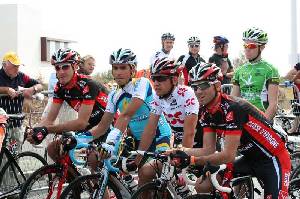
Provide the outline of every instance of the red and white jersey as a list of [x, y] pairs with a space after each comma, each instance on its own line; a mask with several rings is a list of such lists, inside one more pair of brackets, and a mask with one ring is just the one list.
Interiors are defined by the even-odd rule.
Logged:
[[194, 92], [191, 88], [183, 85], [178, 85], [167, 99], [161, 99], [154, 93], [154, 99], [152, 103], [152, 108], [151, 113], [158, 115], [164, 114], [172, 130], [175, 135], [175, 144], [179, 144], [182, 143], [183, 133], [183, 128], [185, 117], [192, 114], [198, 114], [199, 108], [199, 104]]

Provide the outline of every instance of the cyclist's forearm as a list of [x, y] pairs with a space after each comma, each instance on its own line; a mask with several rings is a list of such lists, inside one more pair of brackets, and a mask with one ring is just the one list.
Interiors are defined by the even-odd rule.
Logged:
[[183, 148], [183, 151], [187, 153], [189, 155], [197, 157], [209, 155], [215, 152], [215, 149], [210, 149], [210, 150], [203, 148]]
[[147, 129], [145, 128], [144, 132], [143, 132], [139, 146], [139, 150], [144, 150], [142, 151], [148, 150], [153, 141], [154, 137], [155, 137], [156, 131], [154, 130]]
[[275, 117], [277, 109], [277, 105], [272, 105], [270, 104], [265, 112], [265, 116], [268, 118], [266, 119], [273, 120], [274, 116]]
[[80, 120], [73, 120], [66, 122], [62, 124], [54, 125], [46, 125], [48, 132], [54, 134], [62, 134], [64, 132], [73, 131], [77, 131], [85, 129], [88, 124], [87, 122], [84, 122]]
[[223, 151], [222, 152], [216, 153], [206, 156], [201, 156], [195, 157], [195, 164], [198, 165], [204, 165], [208, 163], [208, 162], [213, 165], [218, 165], [227, 163], [232, 162], [235, 160], [235, 154], [230, 154]]
[[0, 94], [8, 94], [9, 87], [0, 87]]

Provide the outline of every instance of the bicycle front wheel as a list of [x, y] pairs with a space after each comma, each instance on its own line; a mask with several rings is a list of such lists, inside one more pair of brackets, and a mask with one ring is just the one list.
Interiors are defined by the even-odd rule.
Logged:
[[[26, 179], [35, 171], [45, 165], [47, 165], [47, 162], [39, 155], [35, 153], [31, 152], [22, 152], [17, 155], [14, 159], [16, 161], [9, 160], [9, 161], [5, 163], [0, 172], [0, 191], [2, 194], [5, 193], [10, 193], [19, 194], [21, 186], [25, 183]], [[21, 170], [19, 170], [16, 165], [17, 163], [20, 169]], [[1, 198], [1, 193], [0, 196]]]
[[296, 179], [291, 180], [289, 186], [289, 198], [294, 199], [296, 199], [300, 198], [300, 178], [296, 178]]
[[149, 182], [151, 183], [147, 183], [140, 187], [139, 187], [137, 191], [133, 194], [132, 199], [167, 199], [171, 199], [173, 198], [167, 188], [163, 188], [160, 186], [155, 182]]
[[[103, 180], [103, 175], [100, 173], [96, 174], [92, 174], [92, 175], [81, 176], [79, 177], [73, 181], [66, 187], [61, 195], [61, 199], [69, 199], [74, 198], [78, 199], [89, 198], [98, 198], [100, 193], [101, 184]], [[116, 199], [122, 199], [122, 196], [118, 187], [109, 180], [108, 181], [106, 188], [106, 193], [105, 193], [108, 197], [105, 198]]]
[[[33, 173], [26, 181], [22, 189], [20, 194], [20, 198], [41, 199], [45, 199], [58, 198], [60, 197], [56, 194], [61, 190], [58, 189], [62, 188], [62, 189], [66, 187], [67, 183], [66, 182], [62, 182], [63, 178], [63, 169], [61, 165], [54, 164], [52, 165], [47, 165], [43, 167], [42, 167]], [[63, 183], [61, 188], [58, 185], [59, 183]]]

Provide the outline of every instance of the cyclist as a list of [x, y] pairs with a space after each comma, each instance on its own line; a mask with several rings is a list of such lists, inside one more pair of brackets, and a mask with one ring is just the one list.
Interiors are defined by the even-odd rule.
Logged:
[[187, 41], [188, 46], [189, 50], [188, 54], [184, 55], [182, 55], [178, 58], [177, 63], [182, 63], [180, 64], [184, 65], [183, 71], [184, 81], [184, 85], [188, 85], [188, 76], [189, 72], [193, 66], [195, 66], [197, 63], [204, 62], [206, 61], [201, 57], [199, 53], [200, 49], [200, 40], [199, 38], [195, 36], [191, 36]]
[[[30, 132], [27, 139], [31, 144], [40, 144], [49, 133], [54, 134], [61, 134], [64, 132], [73, 131], [80, 132], [88, 130], [99, 123], [106, 107], [107, 99], [107, 92], [104, 86], [92, 80], [87, 76], [80, 74], [76, 72], [79, 59], [80, 59], [79, 55], [76, 51], [69, 49], [60, 49], [52, 55], [51, 63], [55, 68], [58, 81], [54, 89], [53, 103], [51, 105], [48, 115], [34, 128]], [[53, 124], [64, 101], [66, 101], [72, 108], [78, 112], [78, 118], [58, 124]], [[48, 155], [56, 162], [59, 158], [60, 140], [52, 141], [48, 146]], [[104, 139], [105, 133], [100, 139]]]
[[87, 56], [82, 57], [79, 64], [79, 68], [77, 72], [80, 74], [91, 75], [93, 73], [95, 66], [95, 59], [94, 57], [90, 55], [85, 55]]
[[245, 53], [246, 58], [248, 62], [241, 66], [235, 71], [233, 79], [233, 89], [231, 95], [244, 98], [265, 113], [266, 117], [271, 121], [276, 114], [278, 101], [279, 83], [279, 77], [278, 70], [269, 63], [262, 59], [261, 55], [268, 41], [267, 33], [260, 29], [256, 28], [250, 28], [243, 33], [243, 37]]
[[[190, 164], [195, 165], [206, 165], [208, 162], [214, 165], [218, 165], [234, 161], [234, 173], [253, 175], [262, 181], [264, 186], [264, 198], [287, 198], [290, 172], [291, 167], [289, 154], [285, 146], [285, 136], [283, 130], [275, 129], [267, 118], [254, 106], [245, 100], [240, 98], [234, 97], [221, 93], [221, 80], [222, 74], [220, 68], [212, 64], [207, 64], [201, 65], [199, 64], [190, 71], [191, 81], [191, 87], [194, 89], [200, 105], [204, 108], [198, 113], [204, 130], [204, 144], [203, 148], [196, 148], [192, 149], [184, 148], [175, 152], [175, 156], [180, 164], [186, 166]], [[216, 139], [216, 134], [221, 135], [225, 140], [224, 148], [220, 153], [215, 153]], [[206, 179], [201, 185], [198, 180], [196, 187], [197, 192], [209, 192], [208, 186], [210, 182]], [[235, 160], [236, 152], [239, 151], [243, 156]]]
[[[110, 155], [117, 154], [118, 146], [120, 142], [122, 135], [125, 134], [126, 128], [129, 127], [131, 133], [135, 140], [136, 146], [138, 146], [144, 129], [149, 120], [150, 115], [151, 103], [153, 99], [153, 92], [149, 80], [143, 77], [137, 79], [133, 78], [136, 72], [137, 62], [136, 55], [129, 49], [120, 48], [112, 53], [110, 57], [110, 63], [112, 66], [112, 74], [115, 80], [118, 85], [117, 89], [111, 91], [108, 98], [108, 103], [103, 117], [98, 125], [90, 131], [94, 137], [102, 136], [106, 131], [113, 119], [116, 112], [120, 112], [119, 116], [116, 121], [113, 129], [107, 137], [106, 142], [99, 149], [99, 154], [94, 155], [90, 155], [89, 160], [90, 165], [93, 169], [98, 163], [97, 159], [101, 159], [109, 157]], [[164, 116], [162, 115], [156, 119], [160, 122], [157, 129], [154, 130], [155, 138], [151, 140], [151, 142], [146, 148], [146, 150], [153, 151], [164, 151], [169, 148], [170, 136], [171, 130]]]
[[[193, 147], [194, 141], [195, 130], [197, 122], [199, 106], [197, 99], [193, 90], [189, 87], [181, 85], [178, 85], [178, 79], [182, 69], [182, 65], [176, 65], [173, 60], [166, 57], [161, 59], [157, 59], [151, 67], [151, 77], [156, 93], [153, 100], [151, 113], [149, 121], [144, 131], [139, 148], [139, 150], [147, 150], [147, 148], [151, 143], [155, 135], [154, 133], [159, 123], [159, 118], [163, 113], [171, 127], [174, 140], [174, 146], [178, 146]], [[139, 171], [139, 185], [142, 185], [150, 181], [154, 178], [156, 173], [152, 168], [156, 168], [161, 163], [156, 161], [151, 161], [143, 166]], [[141, 159], [141, 156], [140, 156], [135, 159], [138, 166]]]
[[[234, 73], [233, 71], [233, 67], [228, 57], [228, 45], [229, 41], [226, 37], [222, 36], [215, 36], [213, 39], [215, 53], [209, 58], [209, 63], [213, 63], [220, 67], [223, 75], [222, 85], [225, 84], [230, 84], [231, 82], [231, 77], [232, 79]], [[230, 94], [231, 90], [231, 88], [229, 87], [225, 87], [223, 91], [227, 94]]]
[[173, 47], [175, 39], [175, 36], [172, 34], [168, 32], [169, 33], [163, 33], [161, 37], [161, 39], [162, 49], [156, 52], [155, 53], [151, 58], [150, 61], [150, 65], [151, 65], [158, 59], [165, 58], [163, 57], [168, 57], [172, 59], [175, 59], [175, 57], [173, 53], [172, 52]]

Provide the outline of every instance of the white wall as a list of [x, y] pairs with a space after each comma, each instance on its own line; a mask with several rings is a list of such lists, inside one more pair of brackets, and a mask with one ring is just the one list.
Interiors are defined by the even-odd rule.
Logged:
[[11, 4], [7, 4], [9, 5], [0, 5], [0, 25], [1, 29], [0, 44], [0, 57], [2, 63], [2, 61], [3, 55], [8, 51], [10, 50], [18, 52], [17, 37], [17, 5]]

